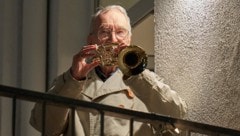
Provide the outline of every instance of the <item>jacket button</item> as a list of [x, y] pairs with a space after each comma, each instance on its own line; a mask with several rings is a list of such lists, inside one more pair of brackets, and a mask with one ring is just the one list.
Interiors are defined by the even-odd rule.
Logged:
[[120, 108], [124, 108], [124, 105], [120, 104], [119, 106]]
[[132, 89], [127, 89], [126, 91], [128, 92], [126, 94], [128, 98], [133, 99], [134, 97], [134, 93], [130, 90]]

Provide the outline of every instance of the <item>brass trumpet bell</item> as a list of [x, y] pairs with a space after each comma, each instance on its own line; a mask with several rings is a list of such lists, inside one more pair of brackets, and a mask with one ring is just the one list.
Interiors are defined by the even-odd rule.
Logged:
[[145, 52], [141, 47], [135, 45], [131, 45], [125, 48], [119, 53], [118, 58], [118, 66], [120, 70], [124, 73], [124, 75], [130, 76], [132, 75], [136, 75], [142, 72], [147, 66], [147, 56]]

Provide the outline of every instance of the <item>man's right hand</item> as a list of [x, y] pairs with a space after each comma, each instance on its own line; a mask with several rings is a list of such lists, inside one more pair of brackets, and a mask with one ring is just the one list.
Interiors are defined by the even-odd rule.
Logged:
[[72, 75], [76, 80], [80, 80], [86, 78], [87, 74], [93, 69], [101, 63], [98, 60], [89, 62], [86, 62], [86, 60], [90, 59], [96, 56], [97, 45], [95, 44], [93, 45], [88, 45], [83, 47], [77, 54], [73, 56], [72, 67], [71, 65], [71, 70], [70, 70]]

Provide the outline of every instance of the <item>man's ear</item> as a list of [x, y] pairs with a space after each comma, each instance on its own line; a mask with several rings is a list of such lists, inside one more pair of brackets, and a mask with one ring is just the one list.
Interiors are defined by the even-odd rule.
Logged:
[[93, 34], [90, 33], [87, 38], [87, 43], [88, 45], [93, 44]]
[[129, 36], [127, 39], [127, 42], [130, 46], [131, 42], [131, 38], [133, 37]]

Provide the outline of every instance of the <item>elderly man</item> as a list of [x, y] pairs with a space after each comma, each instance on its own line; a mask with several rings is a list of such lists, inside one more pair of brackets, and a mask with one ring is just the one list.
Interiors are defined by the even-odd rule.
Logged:
[[[179, 97], [176, 92], [170, 89], [169, 86], [161, 82], [160, 78], [154, 73], [146, 69], [140, 74], [125, 78], [124, 74], [115, 66], [101, 66], [99, 60], [89, 61], [88, 60], [96, 56], [97, 45], [103, 46], [110, 43], [117, 44], [119, 50], [120, 50], [131, 44], [131, 30], [130, 21], [124, 8], [116, 5], [112, 5], [99, 10], [92, 19], [92, 28], [87, 40], [88, 44], [81, 49], [73, 58], [72, 66], [68, 71], [57, 77], [49, 91], [49, 93], [53, 93], [58, 95], [81, 100], [114, 106], [138, 111], [158, 113], [174, 117], [181, 118], [186, 110], [185, 104]], [[91, 113], [81, 110], [76, 111], [74, 120], [71, 119], [72, 113], [68, 108], [46, 105], [46, 134], [50, 136], [61, 135], [67, 136], [71, 134], [70, 131], [74, 130], [74, 135], [79, 136], [91, 136], [99, 135], [100, 127], [100, 119], [99, 115], [95, 113]], [[115, 136], [122, 136], [129, 135], [129, 121], [127, 120], [106, 116], [104, 123], [105, 126], [104, 135]], [[151, 125], [139, 123], [134, 123], [134, 135], [150, 136], [158, 133], [158, 129], [155, 125]], [[31, 123], [37, 130], [41, 130], [42, 105], [37, 103], [32, 111]], [[71, 125], [73, 120], [74, 126]]]

